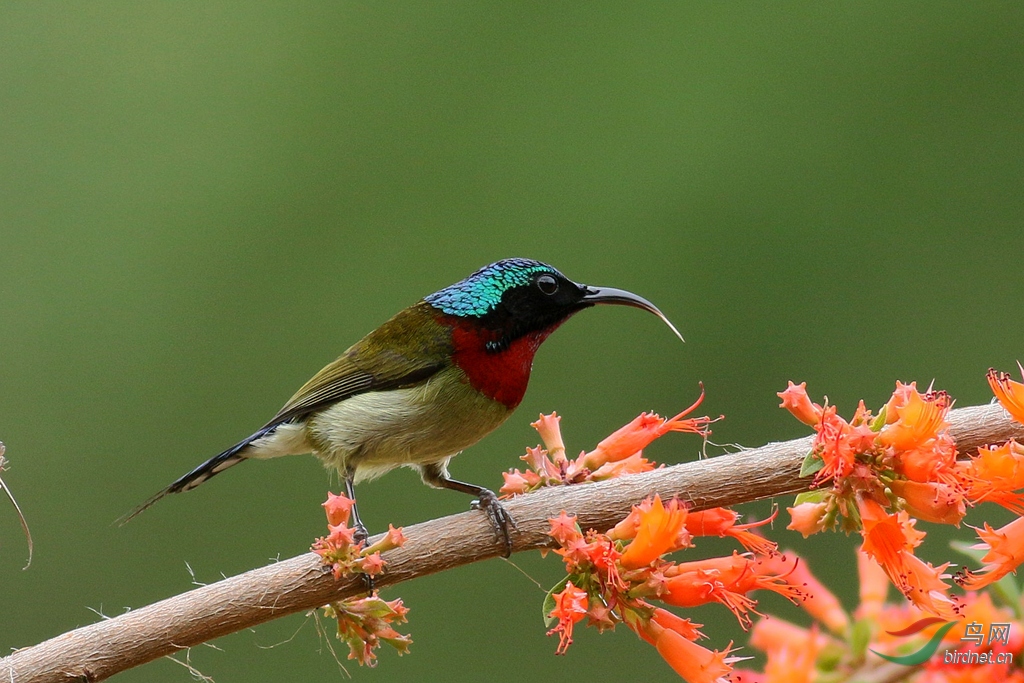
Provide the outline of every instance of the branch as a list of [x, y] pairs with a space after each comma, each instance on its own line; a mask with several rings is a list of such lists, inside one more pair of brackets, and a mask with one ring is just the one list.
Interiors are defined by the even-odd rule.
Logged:
[[[116, 673], [218, 637], [299, 611], [312, 609], [365, 591], [361, 578], [349, 577], [336, 581], [315, 554], [309, 553], [217, 582], [101, 622], [82, 627], [0, 659], [0, 681], [15, 683], [56, 683], [103, 680]], [[513, 539], [515, 552], [549, 546], [548, 519], [564, 511], [577, 516], [581, 528], [609, 529], [627, 515], [632, 505], [653, 494], [690, 501], [696, 509], [732, 505], [807, 490], [809, 479], [798, 479], [799, 468], [812, 443], [808, 437], [603, 482], [567, 487], [554, 487], [508, 501], [505, 506], [519, 525]], [[380, 588], [500, 555], [501, 549], [485, 514], [468, 512], [406, 527], [407, 544], [387, 554], [387, 571], [375, 581]], [[1024, 427], [1011, 421], [998, 404], [958, 409], [949, 413], [950, 431], [962, 453], [973, 451], [980, 445], [1024, 438]]]

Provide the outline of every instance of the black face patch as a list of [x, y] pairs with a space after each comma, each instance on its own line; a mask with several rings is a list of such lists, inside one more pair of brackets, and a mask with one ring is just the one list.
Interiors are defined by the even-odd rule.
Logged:
[[529, 282], [509, 289], [503, 293], [500, 303], [491, 312], [480, 318], [480, 325], [500, 333], [500, 338], [488, 345], [488, 349], [495, 351], [507, 348], [512, 341], [526, 334], [556, 326], [578, 311], [591, 305], [583, 301], [587, 290], [556, 271], [552, 273], [537, 273]]

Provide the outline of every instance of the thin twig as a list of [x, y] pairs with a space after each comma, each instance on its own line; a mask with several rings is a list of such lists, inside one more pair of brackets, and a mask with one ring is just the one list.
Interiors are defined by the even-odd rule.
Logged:
[[[31, 565], [33, 554], [33, 540], [25, 517], [13, 494], [2, 479], [0, 477], [0, 488], [13, 506], [18, 517], [24, 534], [26, 538], [28, 549], [28, 558], [23, 570], [27, 570]], [[3, 472], [7, 467], [8, 461], [4, 458], [5, 448], [4, 444], [0, 442], [0, 472]]]
[[[311, 609], [365, 591], [361, 578], [334, 579], [315, 554], [307, 553], [204, 586], [113, 618], [82, 627], [0, 659], [0, 679], [21, 683], [59, 683], [102, 680], [116, 673], [224, 635], [299, 611]], [[737, 504], [806, 490], [809, 481], [798, 477], [801, 462], [812, 444], [809, 437], [603, 482], [547, 489], [509, 501], [506, 506], [519, 525], [513, 539], [515, 552], [549, 546], [548, 519], [564, 511], [576, 515], [582, 528], [608, 529], [622, 519], [633, 505], [651, 494], [686, 499], [697, 509]], [[387, 572], [375, 580], [379, 588], [501, 555], [502, 549], [486, 516], [474, 511], [434, 520], [406, 528], [407, 544], [387, 554]], [[997, 404], [950, 411], [951, 432], [963, 453], [984, 444], [1024, 437], [1024, 427], [1011, 421]]]

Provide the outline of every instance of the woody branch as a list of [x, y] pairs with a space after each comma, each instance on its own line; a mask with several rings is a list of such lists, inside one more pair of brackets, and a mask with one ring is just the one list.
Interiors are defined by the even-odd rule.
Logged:
[[[312, 609], [365, 591], [360, 576], [335, 580], [316, 554], [308, 553], [199, 588], [107, 620], [79, 628], [0, 659], [0, 680], [15, 683], [58, 683], [103, 680], [119, 672], [218, 637], [297, 612]], [[546, 489], [508, 501], [505, 506], [517, 522], [514, 552], [550, 546], [548, 519], [564, 511], [577, 517], [581, 528], [608, 529], [627, 515], [632, 505], [653, 494], [686, 500], [696, 509], [733, 505], [807, 490], [810, 480], [798, 478], [801, 462], [812, 445], [809, 437], [602, 482]], [[375, 580], [380, 588], [500, 555], [502, 549], [485, 514], [466, 512], [405, 528], [406, 544], [387, 553], [387, 571]], [[969, 453], [984, 444], [1024, 438], [1024, 426], [1011, 421], [999, 405], [988, 405], [954, 410], [949, 413], [950, 431], [962, 453]]]

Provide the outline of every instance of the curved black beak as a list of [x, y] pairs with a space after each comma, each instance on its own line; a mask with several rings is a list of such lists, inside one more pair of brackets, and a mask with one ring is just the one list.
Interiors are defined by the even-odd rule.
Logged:
[[655, 315], [665, 323], [681, 341], [685, 341], [682, 336], [669, 319], [653, 304], [640, 296], [624, 290], [607, 287], [594, 287], [582, 286], [584, 293], [581, 303], [593, 305], [607, 304], [631, 306], [647, 311]]

